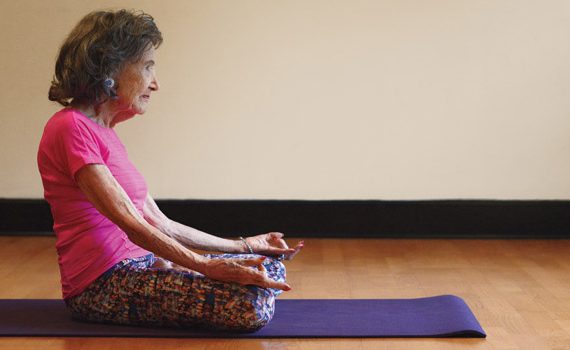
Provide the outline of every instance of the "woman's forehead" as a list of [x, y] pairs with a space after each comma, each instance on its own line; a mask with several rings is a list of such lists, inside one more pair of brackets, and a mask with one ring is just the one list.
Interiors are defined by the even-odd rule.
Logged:
[[151, 45], [148, 49], [144, 51], [142, 57], [141, 56], [141, 61], [150, 61], [150, 60], [154, 61], [155, 50], [154, 46]]
[[155, 49], [152, 45], [147, 49], [146, 49], [140, 57], [135, 61], [131, 61], [129, 65], [143, 65], [149, 62], [153, 62], [154, 64], [154, 55]]

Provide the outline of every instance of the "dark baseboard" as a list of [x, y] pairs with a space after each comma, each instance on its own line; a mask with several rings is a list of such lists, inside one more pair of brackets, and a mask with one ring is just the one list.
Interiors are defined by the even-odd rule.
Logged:
[[[309, 200], [157, 200], [157, 204], [165, 214], [174, 220], [207, 232], [222, 236], [250, 235], [272, 231], [284, 232], [289, 237], [434, 238], [570, 238], [570, 201], [546, 200], [435, 200], [409, 201], [347, 200], [314, 201]], [[33, 235], [52, 234], [52, 220], [49, 207], [44, 200], [13, 199], [0, 199], [0, 235]]]

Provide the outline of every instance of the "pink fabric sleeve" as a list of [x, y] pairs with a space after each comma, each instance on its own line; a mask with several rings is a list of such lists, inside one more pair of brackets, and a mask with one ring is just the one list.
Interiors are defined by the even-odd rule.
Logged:
[[75, 175], [79, 169], [88, 164], [105, 164], [102, 157], [101, 148], [102, 144], [94, 134], [83, 123], [79, 122], [74, 118], [67, 118], [61, 127], [65, 130], [59, 130], [61, 146], [64, 161], [67, 161], [67, 169], [71, 177], [75, 180]]

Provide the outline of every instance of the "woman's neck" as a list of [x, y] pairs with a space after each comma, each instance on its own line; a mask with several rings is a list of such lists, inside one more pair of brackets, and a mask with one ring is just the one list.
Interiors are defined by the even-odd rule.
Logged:
[[129, 118], [122, 118], [122, 113], [114, 111], [105, 103], [97, 106], [80, 104], [73, 104], [72, 102], [71, 107], [78, 110], [83, 114], [98, 124], [104, 127], [108, 128], [112, 128], [119, 122]]

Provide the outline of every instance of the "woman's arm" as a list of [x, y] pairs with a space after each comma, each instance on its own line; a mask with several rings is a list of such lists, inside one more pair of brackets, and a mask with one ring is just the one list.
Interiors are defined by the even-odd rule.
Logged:
[[124, 190], [116, 180], [106, 166], [101, 164], [91, 164], [83, 167], [76, 173], [76, 182], [80, 188], [97, 210], [121, 228], [133, 243], [183, 267], [200, 272], [209, 277], [215, 279], [243, 284], [253, 284], [268, 288], [275, 288], [289, 290], [290, 288], [286, 283], [274, 281], [264, 273], [248, 267], [261, 265], [263, 258], [255, 259], [209, 259], [188, 249], [149, 223], [141, 216]]
[[[143, 213], [145, 219], [152, 225], [158, 228], [162, 231], [181, 244], [187, 247], [211, 251], [216, 251], [232, 253], [248, 253], [250, 248], [242, 241], [224, 239], [195, 229], [172, 220], [162, 213], [149, 193], [146, 198]], [[257, 253], [271, 255], [284, 255], [289, 259], [293, 258], [303, 247], [304, 243], [300, 242], [295, 248], [289, 248], [282, 238], [283, 234], [276, 232], [245, 238], [256, 254]]]
[[151, 251], [180, 265], [191, 269], [195, 269], [205, 262], [203, 257], [187, 249], [148, 223], [143, 219], [126, 193], [110, 172], [106, 166], [98, 164], [86, 165], [78, 171], [76, 175], [77, 184], [97, 210], [116, 224], [124, 231], [132, 242], [147, 250]]
[[231, 240], [218, 237], [179, 223], [170, 219], [160, 210], [151, 196], [148, 193], [144, 204], [143, 213], [144, 219], [157, 228], [184, 246], [190, 248], [200, 249], [209, 251], [213, 251], [233, 253], [245, 253], [249, 250], [242, 241]]

